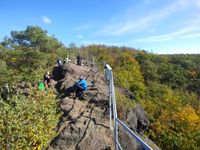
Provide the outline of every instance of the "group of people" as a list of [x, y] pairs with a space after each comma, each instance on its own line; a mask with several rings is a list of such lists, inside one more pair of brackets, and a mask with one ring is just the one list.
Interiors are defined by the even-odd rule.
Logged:
[[58, 66], [62, 66], [62, 65], [67, 63], [71, 61], [71, 59], [69, 59], [68, 57], [64, 59], [62, 63], [62, 60], [60, 59], [58, 59], [57, 64]]
[[[88, 87], [87, 82], [82, 75], [81, 75], [78, 80], [77, 80], [73, 86], [74, 91], [76, 95], [77, 97], [77, 95], [81, 95], [82, 92], [83, 94], [83, 91], [86, 91]], [[50, 87], [52, 80], [52, 76], [50, 72], [48, 71], [44, 74], [43, 81], [38, 82], [38, 89], [41, 90], [48, 89]], [[62, 62], [60, 58], [57, 62], [57, 66], [60, 67], [64, 64], [63, 63], [68, 63], [70, 60], [69, 59], [65, 59], [63, 62], [62, 64]], [[80, 54], [79, 56], [79, 60], [77, 56], [77, 65], [80, 65]]]
[[[64, 59], [62, 63], [62, 60], [60, 59], [59, 58], [57, 62], [58, 66], [62, 66], [62, 65], [67, 63], [71, 61], [71, 59], [69, 59], [68, 57]], [[81, 57], [79, 53], [78, 52], [77, 58], [77, 62], [75, 63], [79, 66], [83, 65], [82, 64], [83, 58]]]
[[[52, 76], [48, 70], [44, 75], [43, 77], [43, 81], [39, 81], [38, 84], [38, 88], [39, 90], [43, 90], [49, 88], [51, 84], [52, 78]], [[72, 61], [68, 58], [65, 58], [63, 62], [61, 61], [63, 60], [59, 59], [57, 61], [57, 66], [60, 67], [64, 64], [70, 62], [68, 61]]]

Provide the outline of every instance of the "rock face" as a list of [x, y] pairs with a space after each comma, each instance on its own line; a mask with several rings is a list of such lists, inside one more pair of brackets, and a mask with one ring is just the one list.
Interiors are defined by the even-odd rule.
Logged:
[[[60, 109], [64, 112], [57, 126], [58, 136], [53, 139], [47, 149], [50, 150], [115, 150], [114, 144], [113, 131], [110, 130], [109, 125], [109, 100], [108, 85], [105, 80], [103, 75], [99, 74], [98, 71], [85, 66], [78, 66], [74, 64], [70, 63], [60, 67], [55, 67], [53, 73], [54, 79], [57, 81], [55, 86], [61, 98], [60, 105]], [[141, 134], [149, 127], [150, 123], [145, 112], [140, 105], [137, 104], [134, 108], [129, 110], [126, 114], [124, 121], [129, 127], [129, 128], [138, 133]], [[143, 150], [144, 148], [136, 141], [132, 138], [119, 126], [119, 140], [124, 150]], [[89, 86], [87, 91], [84, 94], [84, 99], [81, 97], [74, 97], [73, 90], [72, 86], [73, 86], [75, 82], [81, 75], [86, 78]], [[130, 95], [133, 93], [126, 92], [130, 98], [134, 99], [134, 95]], [[152, 143], [147, 138], [148, 143]]]
[[124, 89], [123, 92], [124, 95], [131, 100], [134, 100], [135, 98], [134, 94], [129, 90], [128, 89]]
[[150, 124], [150, 122], [146, 114], [146, 113], [142, 107], [138, 104], [134, 107], [134, 108], [128, 111], [127, 116], [126, 123], [128, 124], [129, 128], [133, 130], [134, 131], [135, 131], [140, 134], [143, 134], [146, 129], [148, 129], [148, 128]]
[[[98, 73], [85, 66], [84, 67], [69, 63], [65, 65], [61, 68], [54, 68], [54, 76], [57, 81], [56, 87], [58, 91], [62, 96], [61, 100], [60, 107], [64, 114], [60, 119], [60, 121], [57, 127], [58, 135], [51, 141], [50, 146], [46, 149], [53, 150], [53, 149], [58, 150], [114, 150], [113, 139], [113, 132], [109, 129], [108, 106], [109, 101], [108, 92], [108, 87], [103, 75], [98, 75]], [[87, 77], [87, 81], [89, 86], [87, 91], [84, 94], [84, 99], [78, 98], [73, 96], [72, 89], [73, 85], [80, 75]], [[98, 77], [95, 84], [95, 87], [93, 83], [95, 77]], [[58, 73], [62, 72], [62, 76]], [[56, 76], [57, 73], [59, 76]]]
[[[138, 104], [134, 107], [135, 108], [129, 110], [127, 113], [126, 117], [125, 122], [130, 129], [134, 131], [135, 131], [141, 135], [149, 126], [150, 124], [150, 122], [146, 114], [146, 113], [142, 107]], [[119, 133], [119, 139], [122, 147], [127, 150], [142, 150], [144, 149], [137, 141], [130, 137], [130, 135], [128, 133], [124, 132], [124, 130], [120, 128]]]

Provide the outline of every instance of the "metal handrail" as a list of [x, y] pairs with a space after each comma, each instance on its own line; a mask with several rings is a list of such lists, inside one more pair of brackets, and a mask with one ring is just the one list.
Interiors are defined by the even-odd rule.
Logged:
[[[115, 95], [115, 91], [113, 78], [112, 69], [107, 63], [105, 66], [105, 75], [107, 82], [108, 80], [109, 86], [109, 98], [110, 96], [109, 104], [110, 122], [110, 129], [113, 130], [114, 128], [114, 135], [115, 149], [118, 150], [118, 149], [123, 150], [120, 143], [118, 139], [118, 127], [119, 125], [133, 138], [137, 141], [143, 146], [145, 150], [154, 150], [146, 143], [135, 133], [119, 119], [117, 116], [116, 102]], [[114, 121], [114, 127], [112, 127], [112, 120], [115, 120]], [[113, 115], [113, 119], [112, 118]]]

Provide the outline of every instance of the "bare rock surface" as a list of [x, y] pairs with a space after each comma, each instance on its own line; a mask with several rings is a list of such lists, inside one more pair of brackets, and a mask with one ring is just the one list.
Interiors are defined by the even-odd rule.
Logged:
[[[58, 135], [51, 141], [50, 146], [46, 149], [53, 150], [110, 150], [114, 150], [113, 139], [113, 132], [109, 129], [108, 106], [109, 102], [108, 91], [108, 87], [103, 75], [100, 75], [98, 71], [85, 66], [78, 66], [74, 64], [70, 63], [65, 65], [60, 68], [54, 68], [54, 71], [53, 71], [55, 79], [57, 79], [57, 83], [55, 86], [61, 96], [60, 108], [63, 112], [63, 116], [61, 117], [57, 127]], [[74, 96], [72, 92], [72, 87], [80, 75], [86, 78], [89, 86], [87, 91], [84, 94], [84, 99], [79, 98]], [[59, 74], [62, 73], [62, 75]]]

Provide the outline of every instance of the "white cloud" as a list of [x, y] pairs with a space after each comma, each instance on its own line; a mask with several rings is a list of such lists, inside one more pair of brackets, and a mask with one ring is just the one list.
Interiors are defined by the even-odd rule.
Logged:
[[194, 5], [200, 8], [200, 0], [179, 0], [180, 4], [185, 7], [187, 7], [189, 5]]
[[46, 16], [42, 16], [42, 22], [46, 24], [51, 24], [52, 22], [50, 18]]
[[[125, 20], [122, 18], [127, 18], [122, 16], [119, 20], [121, 21], [114, 21], [114, 23], [108, 24], [103, 27], [103, 28], [98, 31], [98, 33], [102, 34], [113, 35], [121, 35], [126, 34], [132, 32], [139, 31], [148, 27], [157, 21], [158, 21], [180, 10], [178, 8], [179, 4], [180, 3], [174, 3], [164, 8], [160, 9], [156, 11], [149, 12], [148, 15], [142, 17], [137, 19], [133, 18], [129, 18]], [[129, 14], [131, 13], [130, 11]], [[131, 12], [134, 13], [136, 12]]]
[[200, 33], [194, 33], [186, 35], [185, 34], [184, 38], [191, 38], [200, 37]]
[[[191, 5], [195, 6], [200, 8], [200, 0], [176, 0], [169, 4], [156, 10], [156, 8], [150, 12], [146, 12], [149, 13], [144, 15], [139, 18], [134, 18], [129, 14], [135, 14], [135, 9], [132, 8], [132, 9], [125, 10], [124, 14], [120, 16], [116, 19], [117, 18], [112, 18], [109, 20], [113, 21], [105, 25], [98, 31], [97, 30], [97, 34], [112, 36], [129, 34], [134, 32], [138, 32], [146, 29], [158, 22], [162, 21], [161, 20], [181, 11], [182, 11]], [[149, 0], [143, 0], [147, 3], [149, 3], [151, 1]]]
[[200, 54], [200, 48], [176, 48], [172, 49], [169, 53], [169, 50], [168, 52], [160, 53], [161, 54]]
[[200, 36], [200, 27], [194, 26], [189, 26], [191, 27], [186, 27], [174, 32], [166, 34], [154, 36], [143, 38], [139, 38], [141, 39], [134, 40], [134, 42], [158, 42], [167, 41], [178, 38], [191, 38]]
[[80, 39], [84, 37], [83, 35], [78, 34], [76, 37]]

